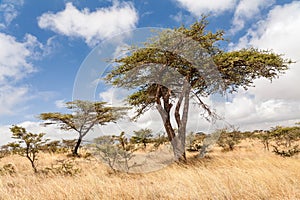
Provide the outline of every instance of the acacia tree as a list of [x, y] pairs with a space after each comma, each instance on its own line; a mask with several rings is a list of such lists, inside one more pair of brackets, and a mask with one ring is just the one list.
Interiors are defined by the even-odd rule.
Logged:
[[30, 162], [33, 169], [35, 173], [38, 172], [36, 166], [37, 156], [42, 147], [47, 141], [42, 137], [46, 134], [42, 133], [36, 134], [29, 132], [27, 132], [25, 128], [18, 126], [14, 125], [14, 126], [10, 128], [10, 129], [12, 133], [12, 138], [18, 141], [10, 143], [7, 145], [12, 148], [15, 153], [19, 154], [19, 155], [27, 158]]
[[147, 129], [141, 129], [137, 131], [134, 131], [134, 136], [132, 136], [130, 140], [134, 143], [138, 143], [138, 144], [142, 143], [144, 146], [145, 149], [147, 147], [147, 143], [149, 143], [150, 138], [153, 137], [152, 132], [152, 131], [153, 130], [145, 128]]
[[115, 122], [123, 116], [128, 108], [124, 107], [112, 107], [106, 106], [106, 102], [91, 102], [87, 101], [75, 100], [77, 101], [67, 102], [65, 107], [71, 110], [71, 114], [65, 114], [56, 112], [52, 113], [42, 113], [39, 117], [43, 120], [47, 120], [43, 125], [48, 125], [55, 124], [59, 125], [62, 130], [75, 130], [78, 134], [78, 138], [75, 146], [73, 150], [73, 155], [78, 155], [78, 150], [82, 141], [82, 140], [95, 125], [104, 125], [110, 122]]
[[132, 47], [130, 54], [114, 61], [119, 64], [106, 77], [106, 81], [116, 86], [136, 90], [127, 99], [128, 103], [133, 106], [137, 107], [137, 111], [135, 119], [147, 111], [152, 107], [156, 107], [161, 117], [170, 142], [173, 147], [174, 155], [176, 160], [186, 160], [185, 151], [185, 141], [190, 99], [194, 98], [210, 119], [214, 119], [218, 116], [208, 105], [204, 103], [203, 99], [217, 93], [236, 92], [238, 88], [242, 87], [245, 89], [253, 85], [253, 80], [263, 77], [267, 78], [271, 80], [287, 69], [290, 61], [275, 53], [251, 48], [228, 52], [221, 49], [218, 44], [219, 41], [224, 41], [224, 31], [218, 31], [214, 33], [206, 30], [208, 23], [205, 16], [199, 21], [197, 21], [188, 28], [183, 26], [170, 30], [163, 31], [145, 43], [143, 47]]

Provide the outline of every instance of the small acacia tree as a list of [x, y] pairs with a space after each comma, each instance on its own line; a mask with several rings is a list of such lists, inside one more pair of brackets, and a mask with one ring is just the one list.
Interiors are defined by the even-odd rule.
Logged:
[[58, 124], [62, 130], [75, 130], [78, 134], [78, 138], [75, 146], [73, 150], [73, 155], [78, 155], [78, 150], [82, 141], [82, 140], [95, 125], [104, 125], [110, 122], [114, 122], [124, 116], [126, 112], [125, 111], [129, 108], [123, 107], [112, 107], [106, 106], [106, 102], [95, 102], [76, 100], [77, 101], [67, 102], [65, 107], [73, 111], [69, 114], [57, 113], [58, 112], [50, 113], [43, 113], [39, 115], [42, 120], [48, 120], [44, 123], [45, 125]]
[[141, 142], [144, 146], [145, 149], [147, 147], [147, 143], [149, 143], [151, 137], [153, 137], [152, 132], [152, 131], [153, 130], [145, 128], [147, 129], [141, 129], [137, 131], [134, 131], [134, 136], [131, 137], [130, 141], [133, 143], [141, 144]]
[[[271, 80], [278, 77], [278, 75], [288, 69], [288, 65], [291, 61], [283, 59], [281, 55], [276, 54], [270, 51], [264, 51], [252, 48], [235, 51], [227, 52], [219, 48], [218, 42], [224, 40], [224, 31], [218, 31], [215, 33], [206, 30], [208, 22], [204, 16], [201, 21], [197, 21], [188, 28], [184, 26], [170, 30], [163, 31], [145, 43], [143, 47], [137, 48], [133, 47], [130, 54], [114, 61], [120, 64], [114, 68], [106, 77], [107, 82], [119, 87], [127, 88], [136, 90], [127, 99], [130, 105], [137, 107], [137, 112], [135, 117], [139, 117], [152, 107], [156, 107], [161, 117], [170, 142], [173, 148], [175, 160], [186, 160], [185, 151], [185, 145], [186, 129], [188, 118], [190, 99], [194, 98], [202, 109], [206, 112], [210, 119], [217, 118], [216, 114], [208, 105], [204, 103], [203, 98], [219, 93], [224, 94], [227, 92], [236, 92], [241, 87], [246, 89], [253, 85], [253, 80], [263, 77], [267, 78]], [[178, 129], [177, 134], [174, 129]]]
[[33, 169], [36, 174], [37, 170], [36, 166], [37, 156], [42, 146], [48, 141], [43, 139], [44, 133], [35, 134], [30, 132], [27, 132], [25, 128], [18, 126], [14, 126], [10, 129], [12, 133], [12, 138], [17, 140], [16, 142], [10, 143], [9, 142], [9, 146], [12, 148], [13, 152], [19, 154], [19, 155], [27, 158], [30, 162]]

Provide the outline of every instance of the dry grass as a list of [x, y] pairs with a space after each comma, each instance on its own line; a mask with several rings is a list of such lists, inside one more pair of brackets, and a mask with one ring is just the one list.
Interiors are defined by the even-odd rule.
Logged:
[[[95, 160], [88, 161], [81, 158], [75, 159], [82, 171], [78, 176], [72, 176], [54, 175], [56, 176], [35, 175], [32, 171], [29, 164], [26, 159], [15, 156], [5, 157], [0, 160], [0, 167], [8, 163], [12, 163], [16, 166], [17, 172], [15, 175], [8, 175], [0, 176], [0, 199], [51, 199], [55, 200], [60, 199], [159, 199], [300, 199], [300, 157], [288, 158], [283, 158], [264, 151], [261, 145], [254, 142], [252, 145], [250, 142], [241, 144], [241, 147], [232, 152], [222, 153], [216, 147], [208, 158], [200, 160], [191, 157], [187, 165], [183, 165], [173, 164], [159, 171], [143, 174], [138, 174], [112, 173], [106, 166]], [[42, 168], [51, 164], [57, 159], [66, 159], [65, 155], [54, 155], [50, 156], [45, 154], [41, 156], [38, 168]]]

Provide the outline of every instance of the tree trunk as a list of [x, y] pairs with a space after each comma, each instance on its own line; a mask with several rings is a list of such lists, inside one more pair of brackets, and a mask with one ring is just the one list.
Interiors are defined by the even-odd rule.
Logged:
[[80, 136], [73, 151], [73, 155], [78, 156], [79, 154], [78, 155], [78, 150], [82, 141], [82, 139]]
[[[186, 161], [185, 148], [185, 131], [186, 123], [183, 123], [183, 124], [182, 128], [181, 125], [179, 126], [180, 132], [181, 133], [176, 136], [173, 126], [172, 128], [172, 126], [170, 117], [170, 113], [172, 106], [171, 102], [170, 104], [170, 100], [171, 90], [169, 89], [168, 88], [168, 92], [163, 95], [162, 98], [163, 102], [163, 106], [162, 106], [159, 95], [157, 95], [157, 99], [156, 104], [157, 102], [157, 108], [163, 120], [165, 129], [167, 133], [169, 141], [170, 141], [173, 148], [174, 155], [175, 161], [181, 162], [185, 162]], [[180, 115], [177, 115], [180, 109], [180, 105], [179, 104], [179, 108], [176, 109], [175, 116], [176, 120], [180, 119]], [[184, 110], [188, 112], [188, 106], [186, 109], [186, 104]], [[187, 116], [188, 115], [184, 116], [184, 120], [187, 120]], [[177, 123], [182, 123], [179, 121], [177, 121]], [[184, 95], [187, 91], [185, 90]], [[182, 139], [184, 139], [183, 143]], [[156, 93], [159, 93], [159, 89], [158, 92]], [[179, 101], [182, 101], [182, 97], [181, 100]]]
[[32, 159], [29, 155], [25, 156], [28, 158], [31, 163], [31, 165], [33, 169], [34, 173], [37, 173], [38, 171], [36, 167], [34, 162], [34, 158]]
[[173, 149], [174, 154], [174, 158], [176, 162], [186, 162], [185, 144], [186, 143], [183, 143], [181, 139], [180, 140], [178, 136], [176, 136], [176, 138], [175, 136], [171, 142]]
[[[179, 101], [176, 107], [175, 114], [176, 121], [178, 126], [178, 134], [175, 138], [175, 143], [173, 147], [176, 146], [176, 153], [174, 150], [176, 162], [177, 161], [182, 162], [186, 162], [185, 144], [186, 140], [186, 129], [188, 117], [189, 107], [189, 99], [190, 87], [188, 82], [186, 81], [183, 86], [183, 91], [179, 99]], [[184, 99], [182, 116], [180, 119], [180, 110], [181, 104]]]
[[184, 149], [182, 152], [182, 146], [178, 136], [175, 135], [175, 132], [171, 124], [170, 119], [170, 112], [168, 109], [167, 111], [164, 109], [159, 105], [158, 104], [157, 108], [163, 120], [165, 129], [167, 133], [168, 139], [171, 143], [173, 149], [174, 155], [175, 160], [178, 161], [185, 160], [185, 154]]

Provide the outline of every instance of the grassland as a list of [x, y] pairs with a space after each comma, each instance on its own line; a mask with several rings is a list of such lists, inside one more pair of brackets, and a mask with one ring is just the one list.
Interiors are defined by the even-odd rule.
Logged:
[[[75, 158], [76, 166], [81, 169], [81, 173], [74, 176], [34, 174], [28, 161], [24, 158], [14, 155], [2, 158], [0, 161], [0, 167], [11, 162], [15, 167], [17, 172], [13, 175], [4, 175], [0, 176], [0, 199], [51, 199], [55, 200], [60, 199], [132, 199], [279, 199], [300, 199], [300, 157], [284, 158], [277, 156], [270, 152], [264, 150], [262, 145], [255, 141], [244, 141], [233, 152], [222, 152], [216, 147], [209, 154], [209, 156], [203, 159], [195, 159], [193, 155], [189, 155], [189, 159], [187, 164], [172, 164], [158, 171], [142, 174], [113, 173], [108, 167], [97, 160], [92, 158], [88, 160], [81, 158]], [[38, 164], [39, 170], [50, 165], [57, 160], [63, 160], [68, 158], [64, 155], [60, 154], [41, 154]]]

